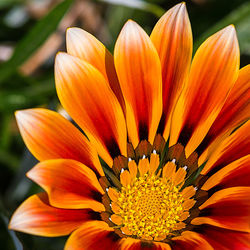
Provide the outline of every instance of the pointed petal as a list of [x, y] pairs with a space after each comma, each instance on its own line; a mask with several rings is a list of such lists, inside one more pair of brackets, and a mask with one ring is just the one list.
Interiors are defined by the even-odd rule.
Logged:
[[150, 37], [159, 54], [162, 68], [163, 100], [163, 112], [161, 122], [159, 128], [166, 140], [168, 139], [171, 121], [171, 118], [174, 107], [186, 80], [191, 61], [192, 51], [192, 34], [191, 27], [186, 8], [185, 3], [181, 3], [176, 5], [164, 14], [157, 23], [154, 28]]
[[53, 207], [49, 204], [47, 194], [45, 193], [41, 193], [32, 196], [23, 202], [13, 215], [10, 222], [9, 227], [10, 229], [27, 233], [37, 235], [50, 237], [66, 235], [70, 233], [74, 230], [78, 228], [83, 222], [97, 218], [98, 214], [90, 210], [78, 210], [60, 209]]
[[128, 21], [124, 26], [119, 36], [115, 46], [114, 55], [115, 65], [118, 77], [124, 97], [126, 106], [126, 116], [129, 138], [135, 148], [138, 144], [139, 140], [148, 139], [152, 145], [154, 139], [162, 111], [162, 91], [161, 68], [159, 57], [155, 48], [147, 34], [142, 29], [139, 25], [132, 21]]
[[241, 158], [233, 162], [220, 170], [210, 177], [204, 184], [201, 189], [206, 190], [206, 191], [216, 187], [219, 187], [220, 189], [239, 186], [250, 186], [250, 155]]
[[16, 114], [17, 123], [24, 141], [31, 152], [39, 161], [42, 161], [50, 159], [63, 158], [76, 160], [88, 166], [101, 175], [104, 175], [102, 168], [99, 161], [97, 153], [85, 136], [67, 120], [56, 112], [44, 109], [38, 108], [36, 109], [32, 109], [17, 111]]
[[83, 60], [91, 64], [103, 74], [120, 103], [123, 108], [125, 104], [118, 79], [115, 70], [113, 56], [105, 47], [101, 42], [97, 40], [94, 36], [80, 28], [69, 28], [67, 31], [66, 40], [67, 52], [71, 55], [78, 57]]
[[194, 232], [188, 231], [186, 231], [182, 233], [181, 236], [176, 237], [172, 238], [173, 242], [173, 246], [172, 249], [177, 250], [189, 249], [198, 250], [200, 249], [205, 250], [213, 250], [212, 246], [200, 235]]
[[120, 154], [126, 155], [127, 142], [126, 127], [125, 121], [121, 107], [117, 99], [107, 84], [106, 81], [99, 71], [89, 64], [77, 58], [64, 53], [59, 53], [56, 58], [55, 67], [55, 75], [57, 92], [61, 102], [72, 118], [76, 121], [86, 134], [95, 147], [102, 158], [110, 166], [112, 166], [112, 158]]
[[230, 188], [224, 189], [215, 193], [204, 203], [198, 208], [201, 210], [202, 217], [196, 217], [190, 222], [195, 225], [205, 224], [209, 224], [215, 226], [227, 229], [235, 230], [250, 233], [250, 198], [249, 200], [250, 187], [234, 187]]
[[238, 76], [239, 66], [239, 49], [235, 30], [233, 26], [229, 26], [218, 32], [206, 40], [201, 46], [196, 53], [191, 66], [189, 80], [185, 86], [179, 98], [173, 114], [172, 121], [170, 141], [170, 147], [179, 141], [184, 145], [187, 157], [197, 148], [206, 134], [219, 113], [225, 101], [227, 96]]
[[239, 71], [239, 76], [226, 101], [222, 109], [209, 131], [197, 150], [200, 155], [202, 154], [201, 158], [205, 161], [210, 155], [219, 143], [225, 138], [237, 127], [241, 124], [245, 122], [250, 116], [250, 65], [247, 65]]
[[[220, 144], [219, 144], [217, 148], [212, 154], [209, 158], [205, 166], [201, 172], [204, 175], [211, 171], [210, 175], [216, 172], [225, 166], [236, 160], [249, 154], [250, 152], [250, 133], [249, 135], [250, 127], [250, 121], [248, 121], [242, 126], [233, 133]], [[202, 162], [199, 158], [199, 166], [200, 164], [201, 166]]]
[[108, 226], [105, 222], [101, 221], [91, 221], [84, 223], [78, 230], [74, 231], [68, 239], [65, 246], [65, 250], [88, 250], [99, 249], [108, 250], [108, 249], [112, 250], [119, 249], [119, 241], [120, 237], [114, 233], [114, 229]]
[[93, 171], [84, 165], [79, 162], [71, 160], [63, 159], [52, 160], [44, 161], [38, 164], [27, 173], [28, 177], [42, 187], [48, 194], [51, 205], [59, 208], [78, 209], [89, 208], [95, 211], [106, 211], [102, 203], [101, 203], [104, 192], [97, 179]]

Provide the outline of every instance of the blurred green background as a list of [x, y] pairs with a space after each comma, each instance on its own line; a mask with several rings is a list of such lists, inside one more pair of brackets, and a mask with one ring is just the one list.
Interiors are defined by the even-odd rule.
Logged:
[[[64, 113], [59, 105], [54, 86], [53, 65], [56, 52], [60, 50], [65, 51], [65, 29], [70, 26], [78, 26], [97, 36], [112, 52], [118, 34], [126, 20], [130, 18], [139, 23], [149, 34], [160, 16], [167, 10], [181, 1], [165, 0], [74, 0], [0, 0], [0, 170], [0, 250], [20, 249], [49, 250], [62, 250], [66, 238], [45, 238], [8, 231], [7, 227], [10, 216], [20, 203], [31, 194], [38, 192], [39, 188], [25, 177], [26, 172], [37, 162], [25, 147], [17, 128], [14, 116], [14, 110], [43, 106]], [[195, 49], [210, 35], [229, 24], [235, 24], [241, 49], [241, 67], [250, 62], [250, 1], [244, 0], [188, 0], [186, 1], [193, 32]]]

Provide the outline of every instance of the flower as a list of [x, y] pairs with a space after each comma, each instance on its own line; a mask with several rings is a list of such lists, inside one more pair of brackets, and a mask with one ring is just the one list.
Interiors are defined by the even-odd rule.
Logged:
[[34, 195], [24, 201], [14, 214], [10, 222], [11, 229], [42, 236], [59, 236], [71, 234], [66, 243], [65, 250], [94, 249], [245, 249], [250, 248], [250, 158], [249, 154], [250, 142], [249, 101], [250, 69], [249, 65], [239, 70], [239, 49], [235, 30], [232, 24], [208, 38], [197, 51], [191, 63], [192, 49], [192, 33], [185, 5], [181, 3], [169, 10], [158, 22], [154, 28], [150, 37], [134, 22], [130, 20], [124, 26], [115, 45], [114, 58], [101, 43], [88, 33], [78, 28], [70, 28], [67, 32], [67, 53], [59, 53], [56, 58], [55, 67], [55, 76], [57, 93], [62, 105], [86, 135], [82, 133], [67, 120], [55, 112], [39, 108], [16, 112], [18, 124], [23, 138], [28, 148], [40, 162], [26, 174], [32, 180], [41, 186], [45, 192]]

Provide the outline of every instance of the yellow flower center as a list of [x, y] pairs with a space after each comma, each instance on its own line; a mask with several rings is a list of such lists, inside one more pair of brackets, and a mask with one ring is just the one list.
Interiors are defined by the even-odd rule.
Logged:
[[164, 237], [173, 230], [178, 222], [179, 216], [183, 209], [182, 205], [184, 200], [177, 187], [174, 186], [170, 181], [156, 176], [148, 176], [148, 174], [144, 174], [144, 176], [137, 178], [127, 187], [122, 187], [117, 204], [121, 208], [119, 214], [123, 221], [124, 226], [130, 231], [132, 235], [136, 235], [137, 237], [147, 239]]
[[196, 189], [192, 186], [182, 189], [187, 174], [186, 170], [188, 166], [179, 167], [175, 164], [175, 160], [168, 162], [157, 172], [159, 165], [159, 155], [154, 152], [150, 157], [150, 161], [145, 156], [139, 160], [138, 164], [133, 160], [130, 159], [127, 170], [122, 169], [120, 175], [120, 181], [122, 186], [120, 190], [113, 188], [108, 188], [107, 192], [111, 201], [111, 208], [113, 212], [109, 219], [114, 223], [116, 228], [120, 228], [123, 234], [128, 235], [142, 239], [160, 241], [173, 236], [177, 235], [176, 231], [182, 229], [187, 225], [183, 222], [189, 217], [189, 210], [195, 204], [195, 200], [190, 198], [195, 195]]

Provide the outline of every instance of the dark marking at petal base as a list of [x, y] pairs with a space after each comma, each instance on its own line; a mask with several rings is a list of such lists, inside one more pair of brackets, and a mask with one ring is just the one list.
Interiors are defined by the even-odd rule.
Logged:
[[213, 138], [212, 136], [208, 136], [208, 134], [207, 134], [201, 143], [196, 150], [196, 151], [200, 156], [210, 144], [211, 143]]
[[114, 138], [110, 138], [109, 141], [106, 142], [106, 145], [108, 150], [110, 154], [113, 159], [118, 156], [122, 154], [121, 153], [118, 145], [115, 139]]
[[102, 202], [102, 194], [99, 192], [95, 191], [91, 191], [91, 197], [95, 200], [101, 202]]
[[119, 236], [119, 234], [118, 236], [115, 232], [112, 232], [108, 233], [106, 237], [108, 238], [115, 243], [121, 239]]
[[[91, 220], [102, 220], [100, 213], [96, 212], [95, 212], [92, 210], [88, 210], [87, 213], [91, 216]], [[86, 211], [85, 209], [84, 211]]]
[[160, 121], [159, 124], [158, 128], [157, 133], [162, 134], [163, 134], [165, 126], [166, 120], [166, 118], [165, 113], [163, 113]]
[[146, 123], [142, 123], [142, 121], [139, 125], [139, 137], [140, 141], [145, 140], [149, 139], [148, 138], [148, 125]]
[[179, 142], [185, 147], [190, 139], [193, 133], [194, 129], [194, 127], [190, 125], [189, 126], [188, 124], [184, 126], [180, 134], [178, 141]]

